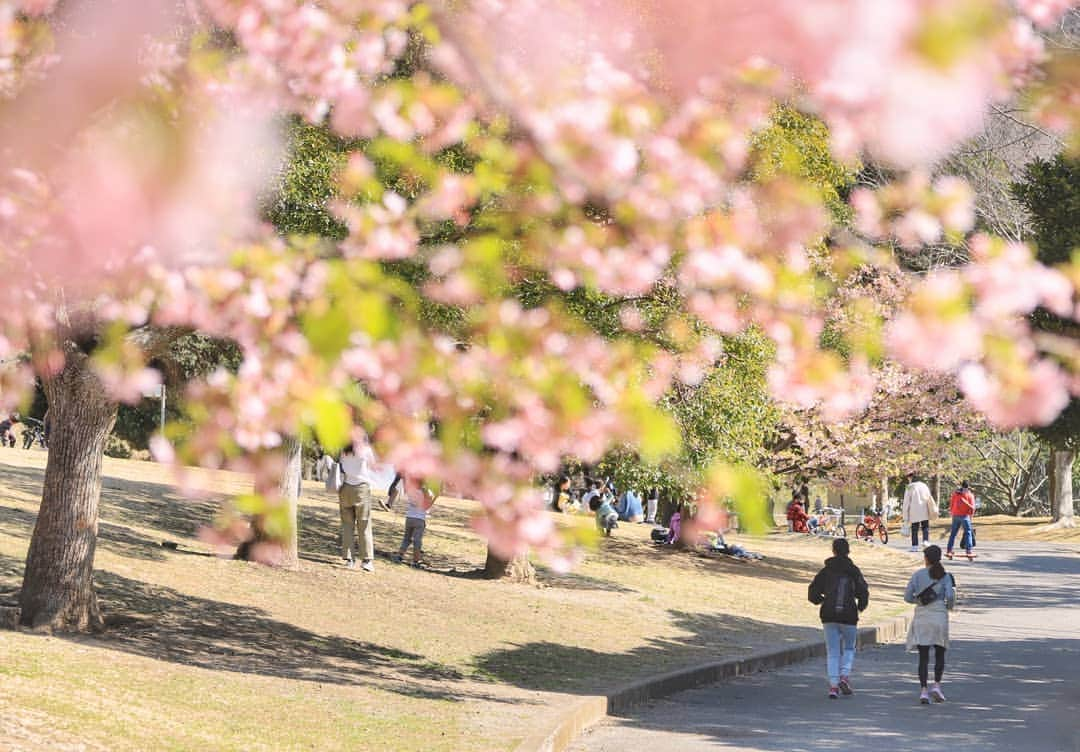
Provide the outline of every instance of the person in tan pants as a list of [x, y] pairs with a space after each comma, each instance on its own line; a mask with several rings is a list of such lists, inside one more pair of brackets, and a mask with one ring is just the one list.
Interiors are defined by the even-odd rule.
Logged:
[[[340, 462], [342, 484], [338, 492], [341, 523], [341, 539], [343, 555], [350, 570], [356, 567], [356, 554], [358, 552], [362, 570], [373, 572], [374, 545], [373, 547], [371, 475], [375, 461], [370, 445], [359, 448], [350, 443], [342, 452]], [[359, 539], [358, 550], [356, 543]]]

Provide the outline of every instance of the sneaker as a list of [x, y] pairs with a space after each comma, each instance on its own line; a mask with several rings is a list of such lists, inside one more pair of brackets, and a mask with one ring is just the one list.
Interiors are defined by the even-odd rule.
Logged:
[[356, 564], [355, 560], [351, 559], [347, 559], [345, 564], [346, 568], [352, 570], [356, 569]]
[[845, 676], [840, 678], [839, 683], [839, 690], [845, 695], [849, 696], [853, 694], [853, 689], [851, 685], [848, 677]]
[[403, 553], [397, 553], [392, 555], [392, 560], [396, 563], [403, 563]]
[[364, 571], [369, 572], [374, 572], [374, 565], [372, 560], [367, 560], [362, 563], [361, 567]]
[[834, 686], [830, 687], [828, 695], [829, 699], [839, 699], [839, 688]]
[[930, 696], [926, 687], [923, 687], [920, 694], [920, 704], [927, 705], [931, 704]]
[[940, 684], [936, 683], [931, 686], [930, 690], [930, 694], [934, 702], [945, 702], [946, 699], [940, 687]]
[[914, 553], [918, 553], [920, 549], [917, 545], [914, 545], [910, 547], [910, 552]]
[[948, 551], [945, 553], [945, 557], [950, 560], [953, 560], [954, 556], [952, 551]]

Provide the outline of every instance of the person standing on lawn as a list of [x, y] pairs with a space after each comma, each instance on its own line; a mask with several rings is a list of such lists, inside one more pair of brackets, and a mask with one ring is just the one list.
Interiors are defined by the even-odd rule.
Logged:
[[827, 651], [827, 671], [829, 683], [828, 698], [837, 699], [841, 693], [848, 695], [854, 694], [850, 679], [855, 656], [859, 613], [865, 610], [869, 601], [869, 588], [861, 572], [851, 559], [848, 541], [843, 538], [836, 538], [832, 544], [833, 557], [826, 560], [824, 568], [815, 576], [808, 589], [808, 600], [815, 605], [820, 605], [820, 616], [823, 626]]
[[413, 549], [412, 558], [412, 566], [419, 568], [422, 563], [422, 546], [428, 512], [434, 504], [438, 496], [418, 483], [415, 479], [398, 475], [395, 479], [396, 486], [390, 487], [395, 499], [403, 495], [406, 501], [405, 524], [404, 534], [401, 545], [395, 559], [400, 562], [411, 544]]
[[975, 499], [966, 479], [950, 498], [951, 528], [945, 556], [952, 561], [955, 540], [960, 529], [964, 530], [960, 546], [965, 550], [967, 558], [971, 561], [977, 555], [972, 551], [973, 543], [973, 537], [972, 518], [975, 512]]
[[[363, 571], [374, 571], [373, 561], [374, 553], [372, 523], [372, 480], [375, 473], [375, 456], [369, 444], [358, 447], [355, 443], [349, 443], [342, 452], [339, 465], [343, 481], [338, 492], [341, 523], [341, 544], [346, 566], [352, 570], [356, 566], [354, 554], [358, 553]], [[356, 543], [357, 538], [359, 542], [358, 551]]]
[[[907, 651], [919, 651], [918, 675], [921, 687], [920, 703], [942, 702], [946, 700], [940, 685], [945, 665], [945, 655], [949, 642], [949, 612], [955, 604], [955, 590], [952, 577], [947, 574], [941, 562], [942, 552], [939, 546], [932, 545], [923, 550], [925, 568], [918, 570], [911, 578], [905, 590], [905, 601], [916, 605], [907, 638]], [[934, 683], [928, 687], [929, 652], [932, 645], [935, 651]]]
[[927, 485], [912, 472], [908, 474], [908, 484], [905, 490], [902, 507], [903, 522], [911, 528], [911, 551], [916, 553], [919, 549], [919, 529], [922, 529], [922, 544], [924, 548], [929, 544], [929, 529], [930, 520], [938, 518], [938, 506]]

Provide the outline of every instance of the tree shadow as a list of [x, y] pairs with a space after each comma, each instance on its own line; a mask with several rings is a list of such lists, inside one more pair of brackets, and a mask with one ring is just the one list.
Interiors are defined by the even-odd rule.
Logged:
[[[332, 634], [320, 634], [277, 619], [263, 609], [191, 596], [174, 589], [145, 583], [106, 571], [95, 572], [96, 591], [108, 626], [105, 634], [58, 636], [76, 643], [204, 669], [330, 684], [370, 686], [408, 696], [452, 701], [479, 700], [504, 703], [521, 702], [478, 690], [461, 671], [412, 652]], [[17, 591], [9, 590], [11, 582], [21, 579], [22, 562], [0, 554], [1, 601], [17, 598]]]
[[[164, 560], [166, 556], [160, 542], [122, 526], [99, 521], [97, 545], [99, 549], [103, 549], [130, 558], [158, 561]], [[36, 513], [20, 508], [0, 505], [0, 531], [13, 537], [29, 540], [36, 520]]]
[[624, 652], [603, 651], [604, 634], [597, 634], [597, 648], [584, 648], [546, 641], [528, 643], [490, 651], [476, 658], [475, 665], [478, 671], [497, 680], [529, 690], [584, 694], [601, 692], [634, 677], [700, 664], [730, 656], [747, 654], [766, 645], [798, 642], [820, 636], [819, 629], [780, 625], [737, 616], [669, 611], [672, 622], [684, 635], [654, 639], [647, 644]]

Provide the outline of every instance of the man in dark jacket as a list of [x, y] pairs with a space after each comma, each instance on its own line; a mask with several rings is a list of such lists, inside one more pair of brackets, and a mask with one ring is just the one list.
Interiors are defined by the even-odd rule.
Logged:
[[825, 566], [815, 577], [808, 589], [808, 600], [815, 605], [820, 604], [820, 617], [824, 628], [827, 651], [827, 668], [830, 684], [829, 699], [837, 699], [840, 693], [850, 696], [853, 692], [850, 682], [850, 675], [855, 657], [858, 615], [868, 606], [869, 592], [866, 581], [858, 568], [849, 558], [849, 545], [846, 539], [836, 538], [832, 545], [834, 556], [826, 560]]

